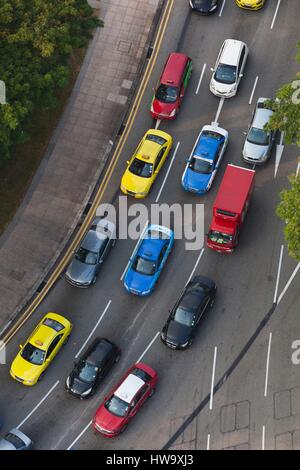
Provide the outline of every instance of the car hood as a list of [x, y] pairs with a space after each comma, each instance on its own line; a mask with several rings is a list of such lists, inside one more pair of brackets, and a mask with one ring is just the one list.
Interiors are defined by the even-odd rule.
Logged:
[[170, 115], [173, 110], [176, 109], [177, 109], [177, 103], [164, 103], [160, 101], [155, 98], [152, 104], [154, 112], [158, 114], [169, 115]]
[[268, 144], [267, 146], [261, 145], [257, 145], [246, 141], [244, 145], [243, 152], [243, 156], [247, 158], [248, 156], [252, 159], [259, 160], [264, 158], [265, 157], [268, 150]]
[[170, 320], [170, 321], [166, 329], [166, 339], [172, 341], [177, 344], [179, 345], [184, 344], [191, 338], [192, 327], [187, 326], [173, 320]]
[[90, 265], [83, 263], [76, 259], [73, 259], [73, 260], [69, 266], [66, 273], [67, 277], [77, 283], [83, 283], [81, 284], [87, 283], [92, 281], [94, 277], [96, 269], [96, 265]]
[[126, 285], [128, 288], [133, 289], [139, 292], [141, 292], [148, 291], [152, 286], [153, 280], [153, 276], [144, 275], [136, 272], [134, 270], [130, 269], [126, 275], [124, 281]]
[[81, 394], [85, 392], [93, 387], [94, 383], [89, 383], [82, 381], [79, 377], [72, 375], [71, 375], [69, 379], [69, 387], [74, 393]]
[[128, 191], [133, 191], [131, 192], [139, 193], [148, 191], [150, 186], [151, 178], [146, 178], [135, 175], [128, 170], [127, 169], [123, 176], [121, 183], [121, 185], [125, 187]]
[[120, 427], [122, 424], [124, 420], [124, 418], [118, 417], [114, 415], [107, 411], [104, 405], [105, 404], [102, 404], [96, 413], [95, 418], [95, 422], [101, 427], [109, 431], [117, 431]]
[[35, 380], [38, 374], [39, 375], [40, 374], [42, 366], [35, 365], [23, 359], [19, 353], [13, 362], [11, 366], [11, 370], [13, 374], [22, 379], [27, 381], [28, 380]]
[[197, 173], [189, 168], [188, 167], [183, 179], [183, 183], [185, 186], [200, 190], [205, 190], [207, 187], [209, 182], [212, 175], [210, 174]]
[[212, 82], [214, 87], [219, 93], [224, 94], [230, 93], [232, 91], [236, 88], [236, 84], [226, 84], [216, 81], [213, 77]]

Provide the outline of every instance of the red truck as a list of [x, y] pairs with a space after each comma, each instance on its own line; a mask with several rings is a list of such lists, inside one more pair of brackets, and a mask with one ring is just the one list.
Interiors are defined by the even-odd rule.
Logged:
[[229, 253], [233, 252], [238, 243], [239, 232], [243, 223], [248, 209], [251, 196], [254, 187], [255, 171], [230, 164], [228, 164], [213, 207], [213, 217], [207, 237], [207, 246], [219, 252]]

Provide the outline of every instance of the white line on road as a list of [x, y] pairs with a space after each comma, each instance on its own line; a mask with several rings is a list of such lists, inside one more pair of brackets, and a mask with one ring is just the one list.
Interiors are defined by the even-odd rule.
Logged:
[[281, 245], [280, 255], [279, 260], [277, 276], [275, 290], [273, 302], [274, 303], [276, 302], [278, 294], [278, 290], [280, 277], [282, 262], [283, 255], [284, 245]]
[[252, 103], [253, 97], [255, 92], [259, 77], [257, 76], [256, 76], [254, 84], [252, 90], [249, 101], [249, 105], [253, 104]]
[[76, 438], [72, 443], [67, 449], [67, 450], [71, 450], [72, 448], [78, 441], [86, 431], [91, 425], [92, 423], [92, 419], [88, 424], [83, 430]]
[[165, 184], [171, 169], [175, 158], [179, 147], [180, 146], [180, 142], [178, 142], [175, 149], [173, 156], [166, 174], [159, 192], [156, 198], [155, 203], [157, 203], [160, 197]]
[[272, 337], [272, 332], [270, 332], [269, 336], [268, 349], [267, 356], [266, 369], [265, 380], [264, 397], [267, 397], [268, 379], [269, 371], [270, 356]]
[[161, 120], [158, 119], [156, 122], [155, 129], [158, 129], [161, 123]]
[[222, 6], [220, 10], [219, 17], [221, 17], [226, 3], [226, 0], [223, 0], [223, 2]]
[[147, 220], [143, 229], [141, 233], [141, 235], [139, 239], [138, 239], [135, 247], [125, 268], [120, 278], [121, 281], [123, 281], [123, 279], [128, 268], [130, 263], [130, 261], [134, 256], [138, 246], [140, 240], [143, 236], [148, 226], [149, 222], [149, 220]]
[[263, 425], [262, 430], [262, 450], [265, 450], [265, 425]]
[[225, 98], [220, 98], [220, 100], [218, 108], [215, 119], [214, 120], [215, 123], [219, 123], [218, 122], [222, 108], [224, 104]]
[[281, 159], [283, 153], [284, 147], [283, 142], [284, 138], [284, 134], [282, 131], [280, 138], [280, 142], [276, 147], [275, 166], [274, 174], [274, 178], [276, 178], [277, 173]]
[[277, 304], [278, 305], [282, 299], [289, 287], [297, 273], [300, 267], [300, 262], [299, 262], [292, 274], [289, 280], [283, 290], [278, 299]]
[[214, 352], [214, 356], [213, 365], [212, 374], [211, 385], [210, 400], [209, 409], [212, 410], [213, 406], [213, 392], [214, 388], [215, 374], [216, 366], [217, 352], [217, 348], [215, 345]]
[[274, 15], [270, 29], [272, 30], [274, 26], [278, 12], [281, 2], [281, 0], [278, 0], [278, 1]]
[[160, 334], [160, 332], [158, 331], [147, 347], [138, 359], [137, 362], [137, 363], [140, 362], [145, 355], [148, 351], [157, 338]]
[[207, 445], [206, 450], [210, 450], [210, 434], [208, 434], [207, 439]]
[[186, 284], [187, 285], [190, 281], [192, 278], [199, 263], [204, 251], [204, 248], [202, 248], [198, 257], [196, 261], [195, 265], [189, 278]]
[[298, 177], [300, 172], [300, 162], [299, 160], [296, 172], [296, 177]]
[[103, 312], [100, 317], [95, 326], [92, 330], [90, 334], [80, 349], [75, 356], [75, 359], [77, 359], [80, 354], [92, 336], [103, 318], [107, 311], [112, 301], [110, 300], [109, 300]]
[[17, 429], [20, 429], [24, 424], [34, 413], [42, 404], [48, 397], [56, 387], [59, 383], [59, 380], [58, 380], [47, 393], [34, 408], [26, 417], [17, 427]]
[[198, 84], [196, 91], [196, 95], [198, 95], [200, 87], [202, 82], [206, 67], [206, 64], [204, 64], [202, 70]]

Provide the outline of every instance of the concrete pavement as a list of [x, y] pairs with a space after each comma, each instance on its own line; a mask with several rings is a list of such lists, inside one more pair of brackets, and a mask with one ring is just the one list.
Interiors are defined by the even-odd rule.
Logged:
[[104, 0], [90, 2], [93, 7], [100, 8], [100, 16], [104, 21], [104, 27], [95, 31], [71, 97], [58, 126], [50, 142], [44, 158], [21, 205], [14, 218], [0, 239], [0, 333], [20, 311], [32, 297], [55, 263], [77, 224], [84, 209], [90, 198], [112, 149], [111, 142], [115, 140], [118, 129], [127, 110], [147, 51], [156, 12], [161, 4], [160, 0]]

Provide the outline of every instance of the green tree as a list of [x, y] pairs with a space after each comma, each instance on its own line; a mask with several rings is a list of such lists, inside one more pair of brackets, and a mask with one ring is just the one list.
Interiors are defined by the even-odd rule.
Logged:
[[291, 176], [290, 181], [291, 185], [290, 189], [284, 190], [281, 193], [281, 201], [277, 208], [277, 213], [280, 218], [286, 222], [284, 232], [288, 245], [289, 254], [297, 260], [300, 261], [300, 176]]
[[26, 139], [26, 130], [33, 112], [39, 108], [48, 108], [56, 105], [56, 93], [59, 88], [63, 88], [68, 83], [69, 75], [69, 58], [74, 49], [82, 47], [87, 43], [92, 29], [103, 24], [93, 15], [93, 11], [86, 0], [60, 0], [56, 2], [52, 0], [2, 0], [0, 7], [0, 37], [1, 43], [0, 66], [0, 80], [4, 80], [6, 87], [6, 98], [7, 104], [0, 105], [0, 159], [9, 158], [11, 146]]

